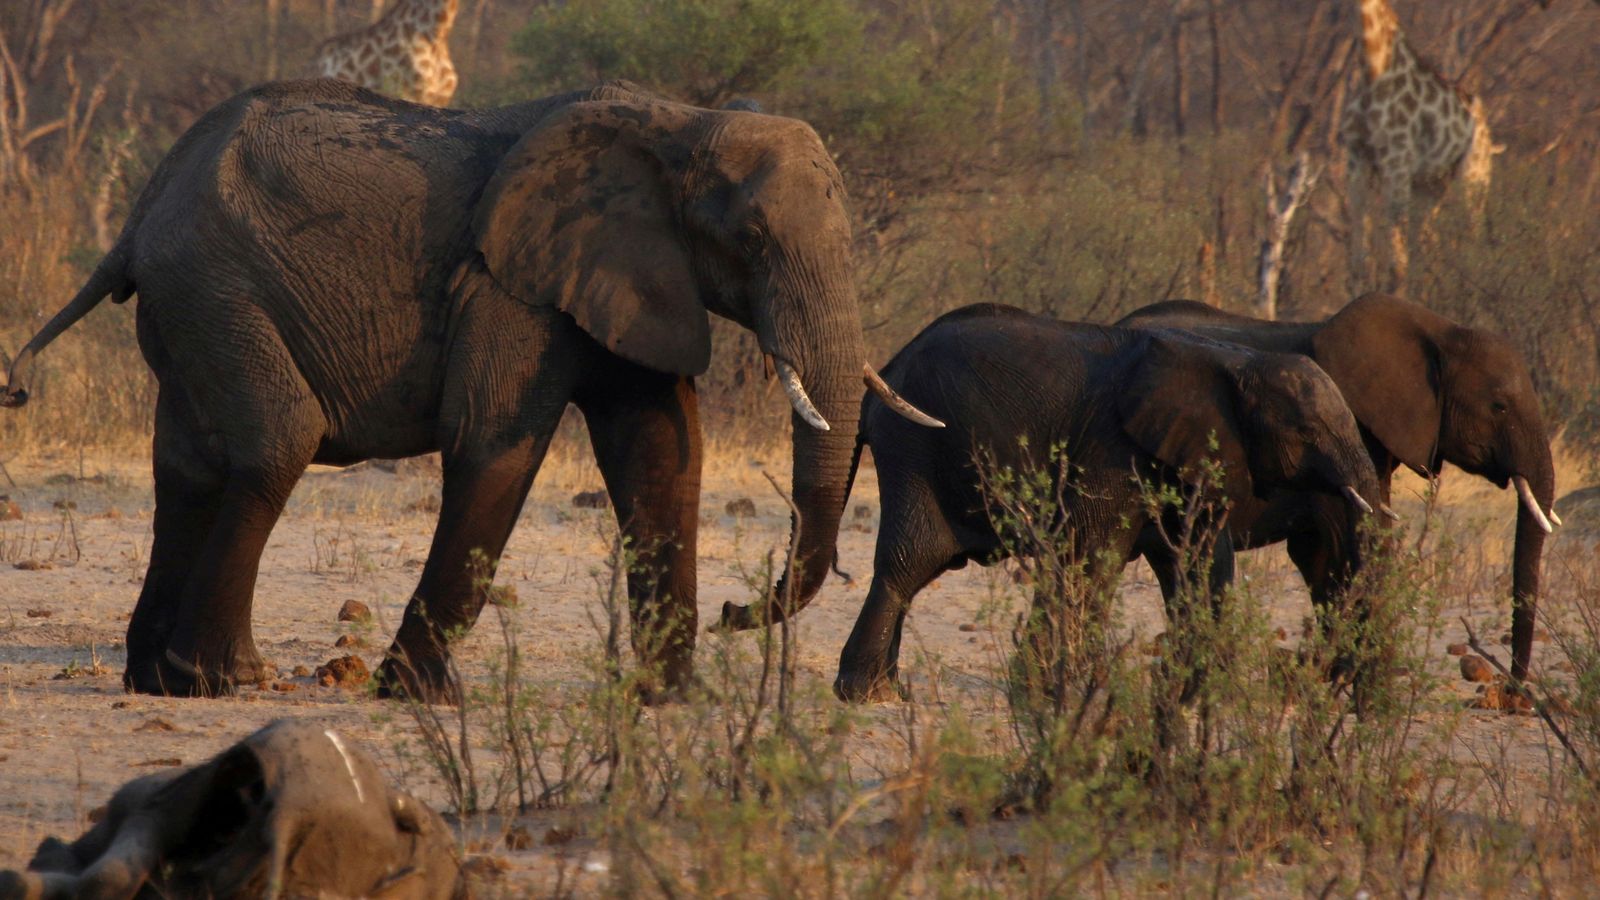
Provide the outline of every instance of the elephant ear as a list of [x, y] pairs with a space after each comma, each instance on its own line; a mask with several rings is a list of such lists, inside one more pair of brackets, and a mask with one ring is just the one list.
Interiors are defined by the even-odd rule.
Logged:
[[1183, 339], [1152, 335], [1147, 338], [1143, 355], [1118, 397], [1118, 411], [1124, 433], [1142, 449], [1168, 466], [1178, 469], [1185, 480], [1196, 479], [1200, 463], [1209, 460], [1222, 464], [1225, 494], [1241, 500], [1254, 492], [1240, 415], [1238, 379], [1229, 366], [1228, 354], [1219, 348]]
[[1437, 339], [1451, 323], [1414, 304], [1383, 294], [1366, 294], [1353, 301], [1325, 323], [1312, 338], [1313, 357], [1335, 382], [1355, 417], [1394, 457], [1415, 470], [1437, 471], [1437, 453], [1443, 413], [1440, 360]]
[[673, 170], [690, 156], [676, 136], [692, 113], [675, 105], [634, 98], [578, 103], [556, 113], [523, 136], [504, 159], [486, 187], [474, 217], [475, 237], [487, 269], [502, 288], [528, 304], [553, 306], [570, 314], [584, 330], [615, 354], [655, 370], [680, 375], [700, 374], [710, 360], [710, 323], [694, 274], [689, 248], [675, 212], [679, 177]]

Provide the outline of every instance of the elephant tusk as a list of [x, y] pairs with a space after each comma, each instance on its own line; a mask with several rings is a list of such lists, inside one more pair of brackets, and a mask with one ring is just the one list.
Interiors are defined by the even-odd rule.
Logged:
[[1563, 522], [1555, 511], [1552, 506], [1547, 512], [1547, 516], [1551, 523], [1558, 528], [1563, 526]]
[[1371, 515], [1374, 511], [1371, 505], [1350, 485], [1346, 485], [1341, 488], [1341, 491], [1348, 500], [1365, 514]]
[[810, 425], [820, 431], [831, 431], [831, 426], [815, 407], [806, 392], [797, 373], [785, 361], [777, 360], [776, 365], [781, 382], [795, 412]]
[[1377, 507], [1379, 513], [1392, 521], [1401, 521], [1401, 516], [1385, 504], [1381, 504]]
[[869, 364], [863, 363], [863, 377], [866, 384], [891, 409], [912, 422], [931, 428], [945, 428], [946, 423], [920, 410], [893, 390]]
[[1549, 534], [1553, 532], [1554, 527], [1537, 502], [1526, 479], [1519, 475], [1512, 479], [1522, 503], [1532, 516], [1544, 533]]

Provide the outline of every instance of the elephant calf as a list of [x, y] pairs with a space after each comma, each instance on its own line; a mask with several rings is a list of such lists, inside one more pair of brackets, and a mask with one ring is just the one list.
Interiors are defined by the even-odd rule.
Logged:
[[[1202, 461], [1221, 463], [1221, 491], [1230, 503], [1284, 489], [1328, 492], [1370, 513], [1365, 497], [1377, 497], [1378, 481], [1353, 417], [1329, 377], [1311, 361], [1298, 355], [1259, 352], [1184, 335], [1062, 323], [1004, 306], [978, 304], [937, 319], [899, 352], [881, 375], [906, 400], [949, 424], [938, 430], [911, 425], [874, 396], [863, 401], [859, 442], [872, 446], [880, 481], [882, 514], [870, 591], [841, 657], [835, 692], [844, 700], [893, 699], [902, 626], [913, 596], [938, 575], [972, 560], [989, 563], [1008, 553], [986, 509], [975, 452], [992, 452], [994, 463], [1021, 471], [1030, 464], [1029, 454], [1060, 446], [1071, 465], [1073, 489], [1061, 492], [1078, 554], [1095, 577], [1105, 558], [1125, 561], [1142, 554], [1151, 559], [1164, 585], [1195, 577], [1155, 526], [1142, 500], [1140, 480], [1192, 490]], [[1231, 579], [1231, 545], [1220, 535], [1210, 579], [1213, 592]], [[1169, 618], [1183, 612], [1169, 603]]]
[[0, 900], [94, 897], [314, 897], [450, 898], [464, 895], [453, 836], [437, 813], [407, 794], [391, 789], [370, 757], [321, 725], [284, 719], [261, 729], [205, 763], [185, 770], [144, 776], [121, 787], [111, 799], [104, 817], [73, 844], [47, 838], [25, 872], [0, 871]]

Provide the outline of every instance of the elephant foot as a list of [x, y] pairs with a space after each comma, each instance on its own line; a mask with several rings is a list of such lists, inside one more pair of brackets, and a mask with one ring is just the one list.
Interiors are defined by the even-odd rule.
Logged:
[[893, 674], [875, 677], [863, 677], [851, 676], [841, 673], [834, 682], [834, 693], [842, 702], [862, 704], [898, 702], [909, 700], [909, 691]]
[[255, 654], [250, 654], [250, 658], [219, 666], [190, 663], [169, 649], [158, 659], [130, 659], [123, 676], [124, 688], [130, 692], [165, 696], [209, 698], [234, 695], [239, 684], [251, 684], [264, 680], [272, 670]]
[[460, 701], [459, 687], [450, 676], [446, 660], [429, 658], [404, 661], [392, 648], [374, 676], [377, 697], [431, 705], [456, 706]]

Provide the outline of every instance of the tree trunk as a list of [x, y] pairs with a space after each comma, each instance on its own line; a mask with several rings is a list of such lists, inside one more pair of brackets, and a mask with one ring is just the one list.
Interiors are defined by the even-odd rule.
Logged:
[[266, 26], [266, 49], [267, 57], [265, 78], [270, 81], [278, 78], [279, 65], [278, 42], [281, 5], [281, 0], [266, 0], [265, 4]]
[[1210, 58], [1212, 81], [1212, 90], [1210, 110], [1212, 134], [1219, 135], [1222, 129], [1224, 114], [1222, 80], [1222, 61], [1220, 16], [1218, 0], [1208, 0], [1208, 25], [1210, 44]]
[[1188, 59], [1187, 44], [1184, 26], [1187, 4], [1180, 2], [1174, 9], [1170, 33], [1173, 86], [1173, 125], [1175, 135], [1179, 141], [1180, 155], [1185, 151], [1186, 124], [1188, 116], [1188, 86], [1187, 81]]

